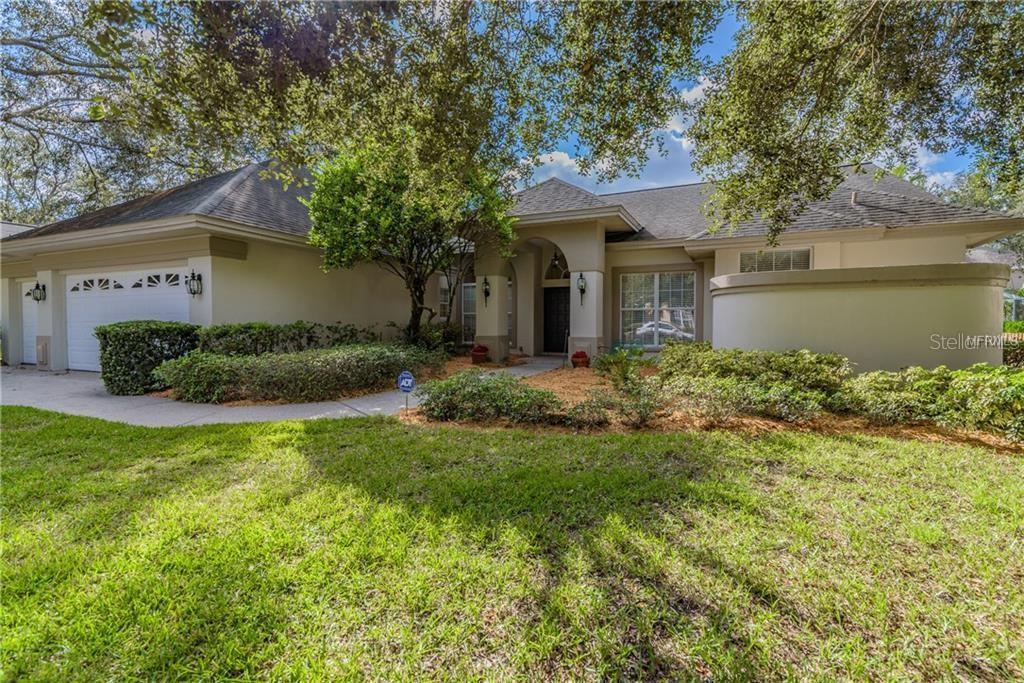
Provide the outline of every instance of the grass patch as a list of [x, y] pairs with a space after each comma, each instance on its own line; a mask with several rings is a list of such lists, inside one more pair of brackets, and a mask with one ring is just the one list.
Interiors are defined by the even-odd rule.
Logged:
[[719, 433], [569, 435], [408, 426], [387, 418], [148, 429], [15, 407], [3, 408], [2, 665], [5, 678], [84, 680], [119, 678], [580, 678], [869, 678], [883, 671], [895, 678], [1014, 678], [1024, 675], [1024, 464], [1016, 457], [978, 448], [852, 436], [839, 437], [784, 431], [758, 437]]

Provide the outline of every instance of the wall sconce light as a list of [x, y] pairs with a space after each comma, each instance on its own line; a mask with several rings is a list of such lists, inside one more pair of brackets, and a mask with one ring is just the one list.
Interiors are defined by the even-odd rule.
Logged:
[[582, 306], [583, 301], [583, 297], [585, 293], [587, 284], [585, 279], [582, 273], [580, 273], [576, 281], [576, 285], [580, 295], [580, 301]]
[[484, 302], [486, 307], [491, 291], [490, 284], [486, 276], [485, 276], [484, 280], [482, 284], [483, 288]]
[[45, 284], [42, 285], [37, 281], [35, 285], [31, 291], [31, 296], [33, 300], [37, 302], [43, 302], [46, 298], [46, 288]]
[[202, 293], [202, 281], [201, 274], [198, 274], [193, 270], [185, 282], [188, 293], [193, 297], [197, 296]]

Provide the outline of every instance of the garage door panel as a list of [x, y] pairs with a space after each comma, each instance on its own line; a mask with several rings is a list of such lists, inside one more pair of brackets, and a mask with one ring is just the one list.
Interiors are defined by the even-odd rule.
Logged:
[[189, 318], [189, 304], [184, 282], [184, 272], [180, 269], [155, 270], [92, 274], [69, 278], [67, 318], [68, 326], [68, 359], [70, 369], [99, 370], [99, 344], [93, 333], [96, 326], [117, 322], [142, 319], [186, 322]]

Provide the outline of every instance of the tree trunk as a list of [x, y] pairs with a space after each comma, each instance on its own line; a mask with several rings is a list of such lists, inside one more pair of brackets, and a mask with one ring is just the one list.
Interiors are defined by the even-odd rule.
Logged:
[[410, 318], [406, 330], [406, 338], [409, 343], [417, 343], [420, 338], [422, 324], [422, 314], [424, 310], [423, 305], [416, 302], [416, 297], [413, 297], [410, 313]]

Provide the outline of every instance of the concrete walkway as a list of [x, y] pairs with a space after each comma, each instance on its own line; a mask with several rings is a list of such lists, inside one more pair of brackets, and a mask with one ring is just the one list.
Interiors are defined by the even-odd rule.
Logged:
[[[4, 405], [22, 405], [143, 426], [173, 426], [224, 423], [263, 422], [298, 419], [333, 418], [396, 414], [405, 407], [405, 395], [397, 390], [336, 401], [296, 404], [279, 404], [244, 406], [230, 406], [188, 403], [151, 396], [122, 397], [109, 395], [105, 390], [98, 373], [73, 371], [62, 374], [43, 372], [30, 368], [5, 368], [0, 373], [0, 402]], [[531, 357], [523, 364], [496, 371], [519, 376], [531, 376], [562, 366], [563, 357]], [[409, 396], [409, 406], [415, 406], [418, 402], [415, 396]]]

